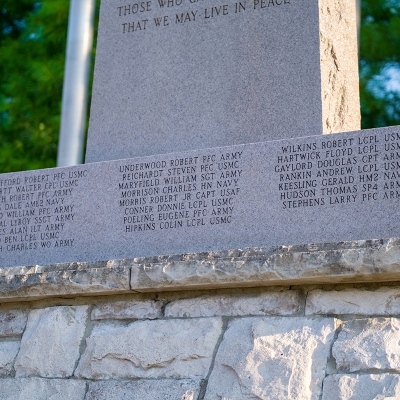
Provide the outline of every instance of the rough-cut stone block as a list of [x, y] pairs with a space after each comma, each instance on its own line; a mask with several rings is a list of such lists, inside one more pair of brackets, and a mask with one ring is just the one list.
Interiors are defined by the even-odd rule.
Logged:
[[200, 387], [200, 380], [142, 380], [144, 381], [126, 382], [114, 382], [110, 381], [106, 382], [91, 382], [85, 400], [197, 400]]
[[[0, 342], [0, 376], [7, 376], [12, 372], [14, 361], [20, 347], [20, 341], [10, 341], [8, 342]], [[1, 382], [0, 384], [0, 392], [1, 390]]]
[[86, 389], [86, 383], [83, 381], [71, 380], [51, 379], [29, 378], [24, 378], [20, 379], [2, 379], [0, 382], [0, 400], [73, 400], [84, 400]]
[[0, 337], [7, 337], [18, 336], [22, 334], [25, 328], [28, 316], [28, 311], [16, 310], [12, 310], [10, 311], [0, 312]]
[[187, 254], [179, 256], [149, 257], [132, 260], [131, 286], [133, 290], [145, 292], [162, 290], [250, 286], [258, 286], [276, 284], [323, 283], [365, 281], [400, 280], [400, 240], [394, 238], [385, 240], [370, 240], [273, 247], [260, 247], [237, 250]]
[[222, 399], [238, 399], [242, 400], [251, 399], [287, 399], [318, 400], [321, 394], [323, 380], [335, 328], [335, 319], [287, 318], [275, 318], [256, 318], [242, 319], [231, 322], [225, 334], [217, 354], [213, 371], [210, 377], [205, 399], [209, 400]]
[[[295, 131], [297, 136], [359, 129], [360, 117], [358, 79], [356, 13], [354, 0], [307, 0], [255, 1], [239, 3], [211, 0], [168, 3], [153, 1], [138, 13], [133, 14], [129, 8], [132, 3], [122, 3], [118, 0], [102, 0], [86, 162], [91, 162], [176, 151], [264, 141], [290, 137]], [[163, 17], [162, 26], [156, 26], [155, 18]]]
[[400, 378], [398, 375], [388, 374], [383, 374], [379, 375], [331, 375], [324, 379], [324, 387], [322, 400], [393, 400], [400, 399]]
[[301, 299], [300, 292], [285, 290], [287, 291], [261, 293], [257, 295], [248, 295], [226, 296], [219, 295], [211, 296], [210, 295], [174, 301], [168, 304], [165, 309], [165, 317], [196, 317], [219, 316], [263, 315], [291, 315], [299, 312], [301, 304]]
[[115, 267], [113, 261], [102, 263], [107, 266], [98, 268], [98, 262], [86, 263], [64, 263], [42, 267], [38, 266], [30, 268], [21, 269], [20, 273], [15, 273], [15, 268], [5, 269], [0, 277], [0, 290], [1, 298], [8, 299], [32, 299], [52, 296], [88, 294], [108, 294], [130, 292], [129, 282], [130, 270], [122, 266]]
[[121, 301], [102, 304], [94, 308], [91, 314], [91, 320], [117, 319], [155, 319], [161, 317], [161, 309], [162, 303], [154, 301], [129, 300], [131, 301]]
[[359, 86], [359, 77], [355, 66], [358, 62], [357, 42], [353, 27], [355, 15], [355, 2], [346, 0], [319, 0], [320, 20], [320, 47], [321, 63], [323, 122], [323, 132], [328, 133], [346, 131], [360, 121]]
[[319, 314], [346, 314], [369, 315], [396, 315], [400, 314], [400, 288], [381, 288], [377, 290], [363, 290], [351, 289], [339, 291], [331, 291], [315, 290], [308, 293], [306, 305], [306, 315]]
[[211, 319], [173, 320], [138, 321], [125, 326], [115, 326], [111, 324], [102, 324], [95, 326], [89, 338], [86, 339], [87, 346], [85, 352], [82, 356], [75, 374], [79, 377], [91, 379], [124, 378], [183, 378], [206, 377], [210, 366], [213, 352], [218, 339], [221, 333], [222, 321], [216, 317]]
[[373, 318], [369, 319], [362, 319], [352, 320], [345, 323], [342, 330], [333, 346], [332, 353], [336, 361], [337, 368], [341, 370], [353, 372], [372, 369], [395, 370], [400, 372], [400, 320], [393, 318]]
[[79, 349], [85, 330], [86, 321], [88, 314], [88, 306], [65, 307], [56, 307], [34, 310], [30, 312], [26, 329], [22, 338], [20, 351], [15, 362], [16, 377], [38, 376], [45, 377], [71, 377], [80, 354]]

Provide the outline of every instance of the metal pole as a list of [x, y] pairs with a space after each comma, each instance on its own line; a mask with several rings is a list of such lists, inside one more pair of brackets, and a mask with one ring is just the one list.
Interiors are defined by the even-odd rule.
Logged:
[[83, 160], [84, 138], [86, 122], [87, 102], [88, 85], [90, 69], [93, 40], [93, 24], [95, 5], [95, 0], [71, 0], [70, 7], [68, 29], [67, 49], [63, 90], [61, 121], [57, 165], [60, 166], [68, 166], [80, 164]]
[[363, 0], [356, 0], [357, 14], [357, 23], [358, 41], [358, 50], [360, 47], [360, 39], [361, 21], [361, 1]]

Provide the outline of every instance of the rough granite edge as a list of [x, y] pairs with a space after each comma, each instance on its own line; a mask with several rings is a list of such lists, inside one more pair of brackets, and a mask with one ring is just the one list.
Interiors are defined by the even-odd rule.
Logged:
[[49, 297], [119, 294], [133, 292], [156, 292], [178, 290], [211, 289], [235, 287], [250, 287], [320, 283], [346, 283], [379, 282], [400, 280], [400, 238], [381, 239], [298, 245], [261, 247], [161, 256], [145, 257], [104, 261], [51, 264], [40, 266], [23, 266], [0, 269], [0, 301], [11, 301], [30, 300]]
[[341, 0], [319, 0], [320, 26], [320, 49], [321, 67], [322, 125], [324, 134], [357, 130], [361, 129], [361, 123], [358, 68], [358, 55], [356, 9], [355, 1]]

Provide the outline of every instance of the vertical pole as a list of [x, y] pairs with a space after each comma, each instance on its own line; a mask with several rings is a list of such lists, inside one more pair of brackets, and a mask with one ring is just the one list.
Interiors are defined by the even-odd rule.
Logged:
[[60, 166], [68, 166], [80, 164], [83, 160], [84, 138], [86, 122], [87, 102], [88, 87], [93, 39], [93, 25], [95, 5], [95, 0], [71, 0], [70, 7], [68, 29], [67, 49], [63, 90], [61, 121], [57, 165]]
[[356, 0], [357, 14], [357, 23], [358, 41], [358, 49], [360, 49], [360, 39], [361, 21], [361, 1], [363, 0]]

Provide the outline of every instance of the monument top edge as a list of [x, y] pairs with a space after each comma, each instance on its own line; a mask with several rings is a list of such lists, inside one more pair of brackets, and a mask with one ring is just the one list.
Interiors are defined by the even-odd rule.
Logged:
[[67, 167], [53, 167], [34, 170], [26, 170], [0, 173], [0, 175], [8, 175], [17, 173], [41, 171], [65, 169], [68, 168], [82, 168], [83, 166], [105, 164], [110, 164], [126, 160], [145, 159], [151, 159], [155, 157], [162, 157], [177, 154], [189, 154], [193, 153], [206, 152], [209, 150], [218, 150], [226, 148], [242, 148], [249, 146], [260, 144], [274, 143], [275, 144], [280, 142], [284, 143], [298, 140], [302, 142], [309, 140], [315, 140], [319, 138], [349, 135], [373, 133], [377, 131], [383, 131], [395, 129], [400, 129], [400, 125], [393, 125], [384, 127], [372, 128], [342, 132], [338, 132], [327, 134], [310, 134], [306, 136], [297, 136], [290, 138], [276, 139], [272, 140], [247, 143], [236, 144], [224, 146], [209, 147], [200, 149], [169, 152], [142, 156], [138, 156], [127, 158], [123, 158], [112, 160], [90, 162], [85, 164], [80, 164]]

